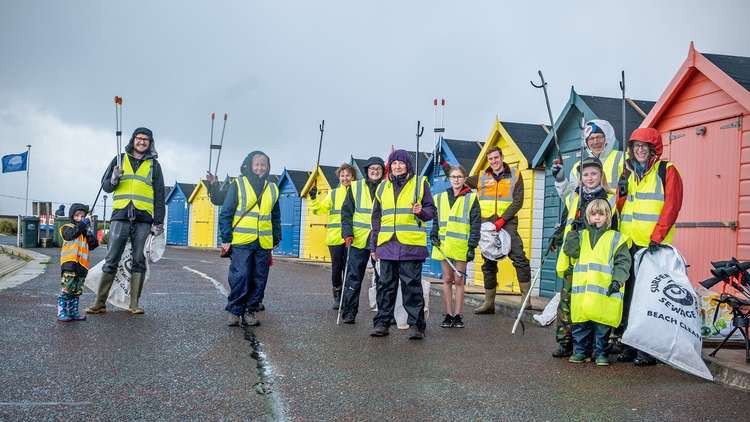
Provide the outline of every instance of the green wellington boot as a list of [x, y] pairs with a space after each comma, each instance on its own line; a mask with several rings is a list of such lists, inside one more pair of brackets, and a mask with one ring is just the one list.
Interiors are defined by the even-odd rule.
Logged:
[[474, 314], [495, 314], [495, 305], [496, 289], [485, 289], [485, 299], [484, 303], [473, 311]]
[[139, 307], [139, 301], [143, 285], [144, 277], [144, 273], [137, 273], [133, 272], [131, 276], [130, 303], [129, 308], [130, 314], [144, 314], [143, 308]]
[[86, 309], [85, 312], [88, 314], [95, 314], [106, 313], [106, 301], [110, 290], [114, 280], [115, 274], [106, 273], [102, 273], [101, 282], [97, 291], [96, 298], [94, 304]]

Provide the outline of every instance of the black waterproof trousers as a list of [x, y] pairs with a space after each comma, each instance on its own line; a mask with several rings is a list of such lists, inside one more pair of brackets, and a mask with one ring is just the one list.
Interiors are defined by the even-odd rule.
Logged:
[[377, 287], [377, 297], [378, 311], [373, 321], [375, 326], [389, 326], [394, 316], [394, 309], [396, 302], [399, 280], [402, 291], [404, 307], [408, 315], [407, 323], [411, 326], [417, 326], [420, 330], [424, 330], [426, 326], [424, 314], [424, 300], [421, 276], [423, 261], [411, 260], [407, 261], [385, 260], [380, 259], [380, 277]]
[[347, 249], [343, 243], [342, 245], [328, 246], [331, 258], [332, 266], [332, 271], [331, 280], [335, 298], [338, 298], [341, 291], [342, 285], [343, 275], [345, 268]]
[[361, 249], [351, 246], [349, 253], [349, 260], [344, 283], [342, 313], [343, 318], [351, 317], [355, 318], [358, 312], [360, 295], [362, 282], [365, 275], [367, 264], [370, 258], [370, 251], [367, 249]]

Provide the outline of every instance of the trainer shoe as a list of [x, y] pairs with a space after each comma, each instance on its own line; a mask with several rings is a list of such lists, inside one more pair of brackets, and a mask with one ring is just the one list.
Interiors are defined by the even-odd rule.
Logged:
[[454, 328], [463, 328], [466, 326], [465, 325], [460, 314], [458, 314], [453, 317], [453, 321], [452, 326]]
[[244, 314], [242, 318], [243, 320], [243, 325], [248, 326], [259, 326], [260, 322], [255, 318], [254, 312], [249, 311]]
[[424, 329], [421, 329], [416, 326], [411, 326], [408, 338], [411, 340], [420, 340], [424, 339]]
[[388, 326], [382, 325], [378, 325], [376, 326], [375, 326], [370, 335], [374, 337], [383, 337], [388, 335], [389, 331]]
[[597, 366], [609, 366], [610, 364], [610, 362], [607, 356], [605, 355], [600, 355], [596, 357], [595, 362]]
[[241, 316], [230, 313], [228, 319], [227, 325], [230, 326], [239, 326], [241, 322]]
[[444, 328], [448, 328], [452, 327], [453, 322], [453, 318], [451, 315], [447, 314], [446, 313], [444, 319], [440, 325], [440, 327]]
[[575, 353], [577, 354], [573, 354], [569, 359], [569, 362], [574, 363], [580, 363], [589, 362], [591, 359], [589, 355], [584, 354], [580, 353]]

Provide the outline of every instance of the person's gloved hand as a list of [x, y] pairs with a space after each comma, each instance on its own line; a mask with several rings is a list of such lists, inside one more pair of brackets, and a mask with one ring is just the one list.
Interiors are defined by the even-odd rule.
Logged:
[[496, 231], [498, 231], [502, 229], [506, 223], [505, 219], [501, 217], [502, 218], [498, 218], [494, 223]]
[[151, 229], [151, 233], [155, 236], [158, 236], [164, 232], [164, 228], [163, 224], [153, 224]]
[[475, 250], [474, 248], [470, 248], [467, 252], [466, 257], [466, 262], [470, 262], [474, 260], [475, 256]]
[[352, 243], [354, 238], [352, 237], [354, 236], [348, 236], [344, 238], [344, 243], [346, 247], [349, 247]]
[[119, 184], [119, 181], [122, 175], [122, 171], [118, 166], [114, 166], [112, 172], [110, 180], [111, 185], [115, 186]]
[[442, 244], [441, 243], [438, 235], [431, 235], [430, 238], [431, 244], [438, 247]]
[[87, 226], [89, 226], [91, 223], [90, 219], [88, 217], [84, 217], [81, 221], [81, 224]]
[[551, 167], [551, 172], [553, 176], [557, 182], [564, 182], [565, 180], [565, 175], [563, 171], [563, 164], [558, 160], [554, 160], [553, 164]]
[[315, 200], [317, 197], [318, 191], [316, 186], [312, 187], [309, 193], [311, 199]]
[[658, 243], [652, 240], [651, 240], [647, 248], [649, 253], [656, 253], [660, 247], [661, 245]]
[[585, 227], [585, 223], [580, 217], [576, 219], [571, 223], [571, 230], [575, 231], [579, 231]]
[[618, 196], [621, 197], [626, 197], [628, 194], [628, 179], [626, 178], [621, 178], [618, 182]]
[[606, 294], [608, 296], [610, 296], [615, 293], [619, 292], [619, 291], [621, 287], [619, 282], [613, 280], [610, 284]]

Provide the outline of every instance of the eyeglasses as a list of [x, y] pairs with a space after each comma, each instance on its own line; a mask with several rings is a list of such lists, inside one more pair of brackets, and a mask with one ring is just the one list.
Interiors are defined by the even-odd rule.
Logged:
[[459, 175], [452, 175], [448, 178], [455, 180], [460, 180], [465, 178], [465, 176]]
[[135, 140], [144, 141], [150, 141], [150, 138], [140, 137], [135, 137]]
[[633, 145], [633, 149], [649, 149], [649, 145], [651, 144], [646, 143], [634, 142]]

